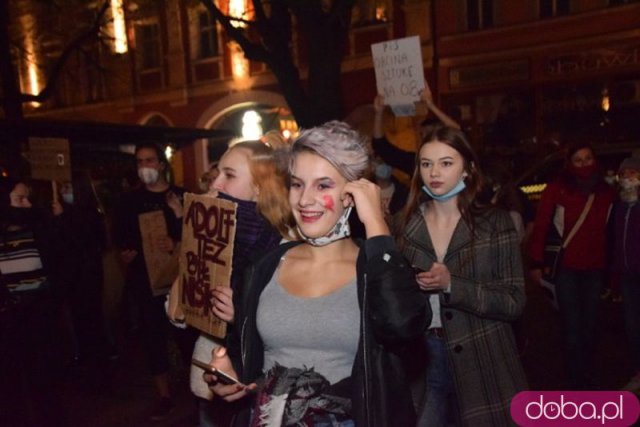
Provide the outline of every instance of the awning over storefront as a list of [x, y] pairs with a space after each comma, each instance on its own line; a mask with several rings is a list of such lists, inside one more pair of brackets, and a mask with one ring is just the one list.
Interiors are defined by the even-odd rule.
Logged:
[[226, 130], [194, 128], [184, 128], [157, 126], [148, 126], [112, 123], [26, 118], [20, 121], [0, 120], [0, 142], [7, 138], [23, 137], [21, 138], [36, 137], [67, 138], [74, 147], [111, 151], [116, 150], [122, 145], [128, 145], [152, 141], [162, 144], [170, 144], [178, 149], [199, 139], [208, 139], [214, 142], [227, 140], [233, 137], [233, 132]]

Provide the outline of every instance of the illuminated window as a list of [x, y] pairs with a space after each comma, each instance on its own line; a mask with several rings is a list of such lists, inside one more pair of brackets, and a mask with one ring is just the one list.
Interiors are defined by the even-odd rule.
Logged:
[[390, 0], [358, 0], [352, 14], [352, 21], [354, 25], [360, 26], [386, 22], [390, 20], [391, 4]]
[[547, 18], [559, 16], [564, 16], [570, 13], [570, 0], [539, 0], [539, 8], [540, 18]]
[[148, 24], [141, 24], [136, 26], [136, 49], [138, 53], [139, 64], [140, 70], [147, 70], [159, 68], [161, 64], [160, 43], [160, 36], [159, 25], [156, 23], [152, 23]]
[[217, 29], [215, 21], [207, 11], [198, 12], [199, 49], [198, 54], [198, 58], [201, 59], [215, 57], [219, 56], [219, 51]]
[[494, 23], [494, 7], [493, 0], [467, 0], [466, 4], [467, 10], [467, 28], [471, 31], [493, 27]]

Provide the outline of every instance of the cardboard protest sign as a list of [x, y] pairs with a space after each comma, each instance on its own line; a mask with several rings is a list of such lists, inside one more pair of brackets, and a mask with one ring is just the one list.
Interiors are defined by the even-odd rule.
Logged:
[[31, 178], [36, 179], [55, 181], [71, 181], [71, 167], [69, 141], [63, 138], [44, 138], [30, 137], [29, 141], [31, 172]]
[[184, 199], [184, 213], [182, 235], [182, 246], [180, 256], [180, 304], [188, 324], [216, 337], [224, 338], [227, 324], [212, 313], [211, 293], [214, 286], [230, 286], [234, 241], [236, 229], [236, 203], [205, 195], [198, 195], [187, 193]]
[[425, 83], [420, 41], [418, 36], [403, 38], [372, 44], [371, 48], [375, 70], [376, 80], [378, 93], [384, 96], [385, 104], [390, 105], [396, 116], [404, 116], [415, 115], [415, 102], [420, 100], [420, 93], [424, 88]]
[[168, 293], [171, 285], [178, 275], [178, 259], [175, 249], [172, 254], [158, 248], [157, 239], [168, 236], [167, 227], [163, 211], [159, 210], [140, 214], [138, 218], [143, 248], [144, 257], [148, 274], [151, 290], [154, 296], [162, 295]]

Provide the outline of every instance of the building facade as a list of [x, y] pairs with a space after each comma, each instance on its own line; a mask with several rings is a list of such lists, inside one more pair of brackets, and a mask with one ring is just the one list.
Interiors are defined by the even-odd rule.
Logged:
[[450, 111], [456, 111], [475, 141], [487, 148], [499, 147], [505, 150], [522, 150], [534, 152], [542, 146], [562, 142], [587, 141], [594, 144], [640, 141], [640, 122], [636, 119], [640, 113], [640, 2], [631, 0], [546, 0], [524, 1], [490, 0], [435, 0], [437, 86], [441, 101]]
[[[162, 126], [233, 129], [240, 137], [246, 110], [256, 110], [264, 131], [275, 129], [285, 133], [297, 131], [297, 125], [273, 75], [263, 63], [247, 61], [242, 50], [212, 17], [201, 2], [189, 0], [138, 1], [133, 0], [109, 0], [99, 39], [86, 41], [71, 52], [56, 82], [53, 94], [45, 102], [24, 104], [25, 116]], [[83, 32], [88, 32], [104, 2], [87, 2], [87, 7], [79, 10], [56, 10], [42, 2], [19, 0], [10, 4], [11, 33], [15, 48], [13, 54], [22, 93], [36, 94], [43, 90], [56, 62]], [[376, 92], [370, 55], [370, 44], [392, 38], [398, 30], [394, 13], [404, 14], [404, 9], [391, 0], [357, 1], [352, 16], [352, 27], [343, 64], [346, 111], [353, 112], [362, 104], [369, 104]], [[220, 154], [214, 141], [201, 140], [179, 151], [172, 162], [178, 183], [194, 189], [198, 178], [207, 169], [210, 159]], [[215, 2], [224, 13], [251, 20], [250, 1], [223, 0]], [[304, 43], [294, 31], [293, 48], [301, 75], [306, 76]]]
[[[634, 119], [640, 111], [640, 1], [626, 0], [356, 0], [342, 70], [344, 118], [365, 133], [371, 132], [371, 103], [377, 91], [370, 47], [372, 43], [414, 35], [420, 36], [425, 76], [440, 106], [461, 122], [479, 148], [534, 151], [551, 140], [588, 140], [595, 143], [638, 140], [640, 122]], [[264, 130], [294, 132], [298, 129], [276, 80], [263, 63], [247, 61], [241, 49], [214, 20], [201, 2], [193, 0], [108, 0], [107, 23], [100, 28], [101, 39], [72, 51], [49, 100], [25, 105], [25, 116], [135, 124], [237, 130], [239, 136], [245, 111], [257, 110]], [[13, 57], [23, 93], [40, 93], [54, 64], [91, 24], [103, 2], [87, 2], [88, 7], [71, 11], [51, 9], [45, 2], [18, 0], [10, 2], [11, 33], [14, 44]], [[199, 141], [177, 153], [173, 163], [178, 183], [192, 189], [216, 153], [214, 141]], [[386, 122], [388, 138], [403, 148], [414, 149], [416, 143], [410, 120], [388, 116]], [[244, 19], [252, 19], [249, 0], [218, 0], [221, 10]], [[295, 30], [291, 45], [302, 76], [306, 75], [304, 42]]]

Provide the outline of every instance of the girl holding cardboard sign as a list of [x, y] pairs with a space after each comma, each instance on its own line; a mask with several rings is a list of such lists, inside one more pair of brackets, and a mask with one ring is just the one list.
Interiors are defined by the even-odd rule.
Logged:
[[[289, 221], [290, 213], [286, 195], [285, 176], [278, 166], [276, 150], [259, 141], [244, 141], [231, 146], [222, 157], [218, 165], [219, 173], [209, 186], [209, 194], [230, 200], [237, 204], [237, 222], [233, 253], [233, 264], [231, 276], [231, 287], [218, 287], [212, 290], [214, 300], [212, 309], [215, 315], [228, 322], [233, 321], [233, 308], [231, 298], [231, 290], [241, 286], [243, 272], [250, 263], [278, 245], [283, 236], [288, 232], [287, 225]], [[201, 399], [199, 407], [201, 426], [215, 425], [226, 411], [210, 402], [214, 396], [202, 379], [203, 369], [192, 365], [190, 382], [192, 392]], [[193, 355], [195, 359], [208, 361], [213, 348], [219, 345], [213, 338], [205, 334], [201, 334], [196, 343]], [[168, 316], [175, 321], [185, 318], [178, 306], [179, 297], [176, 279], [169, 298]]]

